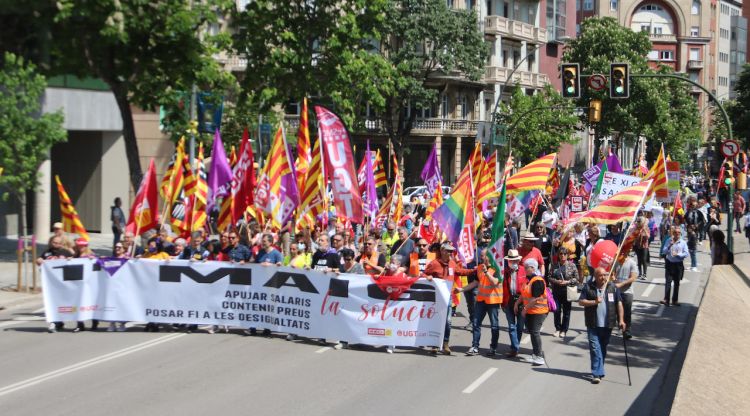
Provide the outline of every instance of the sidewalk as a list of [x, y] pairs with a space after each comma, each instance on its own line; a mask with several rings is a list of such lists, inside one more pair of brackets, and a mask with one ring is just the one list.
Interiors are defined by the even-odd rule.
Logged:
[[[0, 309], [7, 309], [21, 304], [33, 302], [41, 302], [41, 293], [16, 292], [18, 274], [18, 265], [17, 260], [18, 238], [0, 238]], [[90, 247], [99, 255], [106, 255], [110, 254], [113, 240], [113, 234], [101, 234], [91, 233], [90, 236]], [[32, 282], [32, 272], [34, 265], [34, 260], [30, 252], [28, 252], [28, 262], [25, 268], [24, 275], [22, 275], [22, 287], [31, 286]], [[47, 248], [46, 241], [37, 243], [37, 257]], [[38, 275], [38, 280], [37, 285], [41, 287], [41, 276]]]
[[735, 265], [712, 267], [708, 284], [695, 320], [695, 324], [680, 377], [671, 411], [672, 415], [702, 415], [706, 414], [737, 415], [747, 414], [750, 404], [750, 397], [746, 394], [750, 387], [750, 362], [742, 357], [750, 350], [750, 333], [743, 330], [750, 320], [750, 245], [742, 233], [734, 233]]

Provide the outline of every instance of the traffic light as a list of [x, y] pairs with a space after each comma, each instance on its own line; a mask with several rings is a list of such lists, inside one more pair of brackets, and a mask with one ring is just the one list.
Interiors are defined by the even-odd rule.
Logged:
[[601, 113], [602, 105], [601, 100], [595, 99], [590, 100], [589, 115], [589, 123], [598, 123], [601, 118]]
[[729, 186], [730, 185], [734, 183], [734, 175], [733, 162], [729, 161], [728, 160], [725, 164], [725, 170], [726, 176], [724, 180], [725, 185]]
[[562, 96], [566, 98], [579, 98], [581, 94], [580, 87], [580, 78], [579, 63], [568, 63], [561, 65], [562, 89]]
[[629, 98], [629, 65], [626, 63], [612, 63], [610, 66], [610, 98], [617, 99]]

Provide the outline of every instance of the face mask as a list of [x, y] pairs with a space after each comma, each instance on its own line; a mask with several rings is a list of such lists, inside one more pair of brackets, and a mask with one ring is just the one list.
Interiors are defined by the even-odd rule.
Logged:
[[304, 251], [306, 249], [306, 245], [303, 243], [299, 243], [298, 242], [297, 247], [299, 251]]

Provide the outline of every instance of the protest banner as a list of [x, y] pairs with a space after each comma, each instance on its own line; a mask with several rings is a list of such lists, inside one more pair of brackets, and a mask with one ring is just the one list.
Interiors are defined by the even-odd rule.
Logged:
[[422, 279], [408, 286], [376, 282], [366, 275], [338, 274], [284, 267], [180, 260], [162, 261], [141, 259], [125, 261], [118, 259], [47, 260], [42, 266], [46, 318], [48, 322], [96, 319], [107, 321], [123, 321], [251, 327], [315, 338], [324, 338], [373, 345], [422, 346], [438, 346], [442, 344], [451, 288], [448, 282], [438, 278], [431, 282]]
[[601, 191], [598, 196], [599, 200], [607, 200], [617, 193], [624, 189], [634, 185], [642, 181], [642, 178], [640, 178], [633, 176], [616, 173], [608, 171], [604, 175], [602, 183]]

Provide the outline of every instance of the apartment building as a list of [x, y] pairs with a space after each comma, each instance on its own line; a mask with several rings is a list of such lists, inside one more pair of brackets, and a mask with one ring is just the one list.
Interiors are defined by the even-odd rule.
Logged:
[[716, 41], [717, 58], [715, 62], [716, 84], [715, 96], [721, 101], [735, 98], [734, 88], [736, 83], [738, 74], [746, 61], [747, 31], [747, 20], [742, 15], [742, 1], [719, 1], [718, 13], [716, 15], [718, 34]]

